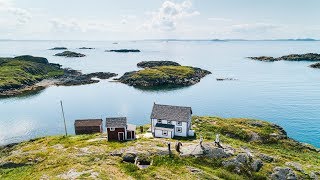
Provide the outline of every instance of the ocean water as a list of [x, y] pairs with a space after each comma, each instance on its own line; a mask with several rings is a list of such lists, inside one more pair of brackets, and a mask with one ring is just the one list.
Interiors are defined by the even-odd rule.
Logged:
[[[139, 61], [154, 60], [172, 60], [184, 65], [196, 66], [211, 71], [213, 74], [206, 77], [199, 83], [193, 86], [175, 89], [141, 90], [119, 83], [104, 80], [96, 84], [68, 87], [51, 87], [37, 93], [16, 97], [0, 99], [0, 144], [7, 144], [41, 136], [63, 134], [64, 132], [63, 123], [59, 101], [63, 101], [69, 134], [74, 134], [73, 124], [75, 119], [95, 118], [104, 118], [110, 116], [126, 116], [129, 122], [137, 125], [149, 123], [149, 119], [153, 103], [191, 106], [195, 115], [205, 115], [227, 117], [240, 117], [260, 119], [275, 123], [285, 128], [291, 138], [320, 147], [320, 70], [309, 68], [310, 62], [287, 62], [283, 61], [270, 63], [249, 60], [245, 57], [262, 55], [279, 56], [295, 53], [320, 53], [320, 42], [268, 41], [231, 41], [227, 42], [191, 41], [168, 42], [162, 41], [120, 41], [118, 45], [108, 41], [104, 42], [82, 41], [0, 41], [0, 57], [10, 57], [26, 54], [45, 57], [51, 62], [60, 64], [87, 73], [100, 71], [117, 73], [121, 75], [125, 72], [139, 69], [135, 66]], [[88, 57], [80, 58], [66, 58], [53, 56], [57, 51], [46, 50], [57, 46], [64, 46], [73, 51], [84, 53]], [[119, 53], [103, 52], [107, 49], [119, 49], [128, 48], [140, 49], [142, 53]], [[216, 78], [236, 78], [238, 81], [216, 81]], [[82, 50], [76, 49], [83, 46], [97, 48], [93, 50]]]

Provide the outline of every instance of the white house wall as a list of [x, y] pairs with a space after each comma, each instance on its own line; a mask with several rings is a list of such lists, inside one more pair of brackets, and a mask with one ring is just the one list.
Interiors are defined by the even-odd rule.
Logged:
[[167, 135], [168, 136], [163, 135], [162, 131], [164, 130], [156, 129], [155, 130], [155, 137], [166, 138], [172, 138], [173, 136], [172, 137], [172, 132], [170, 131], [166, 131], [168, 132]]
[[[188, 132], [190, 127], [187, 122], [182, 122], [182, 125], [180, 126], [177, 125], [177, 121], [171, 121], [171, 124], [174, 125], [175, 125], [174, 134], [175, 136], [179, 136], [186, 137], [188, 136]], [[152, 129], [151, 127], [152, 133], [155, 133], [155, 129], [154, 130], [155, 125], [159, 122], [158, 121], [157, 119], [152, 119]], [[181, 133], [177, 132], [177, 127], [181, 127], [182, 128], [182, 132]], [[169, 122], [166, 120], [161, 120], [162, 125], [163, 124], [167, 124]], [[159, 137], [156, 134], [155, 135], [155, 137]]]

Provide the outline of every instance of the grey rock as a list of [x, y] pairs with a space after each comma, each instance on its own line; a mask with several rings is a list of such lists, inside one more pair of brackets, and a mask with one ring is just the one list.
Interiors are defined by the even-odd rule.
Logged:
[[310, 178], [315, 180], [319, 180], [320, 172], [317, 172], [311, 171], [309, 177], [310, 175]]
[[296, 180], [298, 179], [296, 174], [295, 174], [293, 170], [287, 167], [275, 167], [272, 174], [271, 175], [271, 179], [274, 180]]
[[214, 148], [207, 154], [209, 154], [214, 158], [224, 158], [231, 157], [233, 155], [233, 151], [231, 150], [220, 148]]
[[249, 159], [248, 155], [244, 153], [240, 153], [242, 154], [238, 154], [236, 158], [237, 161], [244, 164], [248, 163]]
[[259, 172], [262, 167], [263, 167], [263, 163], [262, 160], [258, 159], [256, 161], [255, 159], [251, 165], [252, 169], [256, 172]]
[[137, 154], [135, 153], [129, 152], [131, 153], [125, 153], [122, 157], [123, 161], [128, 162], [134, 163], [137, 156]]
[[293, 167], [295, 170], [302, 172], [304, 172], [302, 168], [301, 164], [300, 164], [296, 162], [286, 162], [285, 165]]
[[268, 162], [273, 162], [274, 161], [274, 157], [264, 154], [260, 154], [259, 156], [263, 161]]

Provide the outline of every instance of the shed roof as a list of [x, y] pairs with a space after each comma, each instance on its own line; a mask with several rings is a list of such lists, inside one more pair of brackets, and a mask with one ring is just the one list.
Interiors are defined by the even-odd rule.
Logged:
[[170, 129], [174, 129], [175, 126], [171, 124], [164, 124], [158, 123], [154, 126], [156, 127]]
[[190, 107], [177, 106], [167, 105], [154, 104], [153, 109], [151, 115], [151, 119], [162, 119], [174, 121], [185, 121], [185, 122], [189, 121], [192, 114], [192, 108]]
[[79, 120], [75, 120], [74, 126], [75, 125], [77, 127], [81, 127], [96, 126], [100, 126], [102, 125], [102, 121], [104, 120], [101, 119], [83, 119]]
[[110, 128], [111, 127], [122, 128], [126, 128], [127, 124], [127, 118], [125, 117], [114, 117], [110, 118], [106, 118], [106, 127]]

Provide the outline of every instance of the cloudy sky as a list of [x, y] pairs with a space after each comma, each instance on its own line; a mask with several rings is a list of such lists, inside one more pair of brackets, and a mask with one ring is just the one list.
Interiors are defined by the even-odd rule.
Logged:
[[89, 0], [0, 0], [0, 39], [70, 40], [123, 40], [156, 39], [174, 38], [185, 39], [204, 39], [223, 38], [262, 39], [289, 38], [320, 38], [320, 0], [314, 0]]

